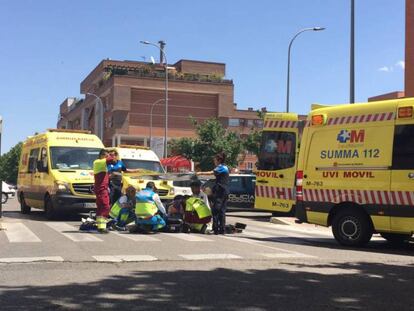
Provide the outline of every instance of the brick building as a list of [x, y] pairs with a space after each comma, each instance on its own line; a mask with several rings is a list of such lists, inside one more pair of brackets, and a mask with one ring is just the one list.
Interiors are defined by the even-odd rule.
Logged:
[[397, 91], [368, 98], [368, 101], [372, 101], [394, 99], [405, 97], [414, 97], [414, 1], [410, 0], [406, 0], [405, 11], [405, 60], [404, 87], [404, 91]]
[[[85, 99], [68, 98], [61, 104], [58, 124], [58, 128], [89, 129], [101, 136], [105, 145], [132, 144], [149, 146], [149, 137], [162, 139], [164, 135], [165, 113], [165, 76], [164, 65], [133, 61], [102, 60], [81, 83], [80, 92], [85, 95]], [[264, 125], [253, 109], [239, 110], [234, 102], [234, 86], [233, 81], [225, 78], [225, 64], [219, 63], [188, 60], [181, 60], [169, 67], [169, 93], [168, 138], [191, 137], [195, 136], [194, 128], [189, 120], [190, 116], [200, 122], [213, 117], [218, 118], [227, 129], [246, 134], [253, 128], [260, 128]], [[97, 103], [96, 96], [100, 98], [105, 108], [104, 116], [103, 133], [100, 133], [100, 107]], [[240, 169], [251, 167], [257, 159], [248, 155], [245, 162], [241, 164]], [[152, 132], [150, 126], [151, 122], [152, 115]]]

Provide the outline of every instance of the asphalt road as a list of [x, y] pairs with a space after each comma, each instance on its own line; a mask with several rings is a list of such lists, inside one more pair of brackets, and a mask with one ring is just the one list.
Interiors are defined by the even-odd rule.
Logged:
[[334, 240], [329, 229], [310, 225], [298, 225], [291, 222], [275, 224], [269, 222], [270, 215], [265, 213], [229, 213], [228, 223], [242, 222], [248, 224], [244, 233], [224, 236], [164, 233], [149, 235], [122, 233], [112, 233], [105, 235], [78, 232], [80, 215], [76, 215], [52, 222], [46, 221], [40, 211], [34, 211], [29, 215], [20, 215], [16, 199], [10, 201], [4, 206], [0, 235], [0, 310], [94, 309], [99, 310], [118, 308], [138, 310], [304, 310], [361, 309], [378, 310], [411, 310], [414, 302], [411, 288], [414, 280], [414, 247], [411, 243], [398, 248], [390, 245], [379, 237], [375, 237], [366, 248], [352, 249], [341, 247]]

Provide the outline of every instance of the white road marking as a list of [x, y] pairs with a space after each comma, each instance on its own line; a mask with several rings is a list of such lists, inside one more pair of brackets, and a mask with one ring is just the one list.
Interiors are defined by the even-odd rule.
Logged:
[[62, 257], [58, 256], [47, 256], [45, 257], [25, 257], [5, 258], [0, 258], [0, 263], [19, 263], [38, 262], [63, 262], [64, 260]]
[[293, 252], [291, 253], [266, 253], [260, 254], [263, 256], [269, 258], [308, 258], [317, 258], [314, 256], [308, 255], [300, 253]]
[[157, 258], [152, 256], [146, 255], [98, 255], [96, 256], [92, 256], [96, 261], [101, 262], [137, 262], [150, 261], [154, 261], [158, 260]]
[[283, 227], [283, 225], [272, 225], [276, 227], [270, 228], [267, 226], [247, 226], [246, 232], [251, 230], [254, 231], [267, 233], [292, 237], [309, 238], [316, 238], [329, 237], [333, 238], [331, 233], [326, 233], [316, 232], [301, 230], [291, 229]]
[[168, 235], [168, 236], [186, 241], [193, 242], [212, 242], [213, 240], [205, 238], [201, 236], [196, 234], [178, 233], [160, 233], [163, 235]]
[[242, 259], [242, 257], [232, 254], [183, 254], [178, 256], [188, 260], [203, 260], [222, 259]]
[[41, 240], [28, 228], [22, 223], [4, 223], [5, 231], [4, 231], [10, 243], [21, 243], [30, 242], [28, 243], [37, 242], [41, 242]]
[[266, 243], [266, 241], [262, 241], [252, 240], [247, 237], [243, 237], [243, 236], [238, 237], [222, 236], [223, 238], [239, 242], [253, 245], [257, 245], [264, 248], [275, 250], [279, 252], [292, 254], [299, 255], [308, 256], [308, 255], [297, 252], [284, 249], [268, 245], [264, 244]]
[[141, 242], [159, 242], [160, 240], [156, 238], [145, 234], [133, 233], [126, 232], [124, 233], [116, 232], [112, 232], [118, 236], [129, 239], [134, 241]]
[[264, 239], [274, 238], [275, 237], [274, 235], [259, 233], [260, 232], [244, 231], [241, 234], [242, 236], [255, 238]]
[[90, 233], [83, 232], [79, 231], [76, 227], [62, 222], [49, 222], [45, 224], [54, 230], [60, 233], [69, 239], [75, 242], [102, 242], [104, 241], [95, 236]]

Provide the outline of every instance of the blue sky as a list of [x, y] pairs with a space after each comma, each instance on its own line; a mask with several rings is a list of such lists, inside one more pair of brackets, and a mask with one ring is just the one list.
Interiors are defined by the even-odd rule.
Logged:
[[[235, 101], [240, 108], [255, 107], [266, 107], [271, 110], [284, 111], [286, 98], [286, 82], [287, 48], [290, 40], [297, 31], [305, 27], [322, 26], [328, 28], [321, 32], [307, 32], [299, 35], [292, 48], [290, 108], [292, 112], [306, 113], [312, 103], [333, 104], [346, 103], [349, 99], [349, 22], [350, 0], [255, 0], [218, 0], [200, 1], [188, 0], [128, 1], [118, 0], [24, 1], [1, 1], [0, 20], [0, 86], [0, 114], [4, 119], [2, 146], [3, 153], [30, 134], [56, 126], [59, 105], [67, 96], [79, 96], [80, 81], [103, 59], [139, 60], [153, 56], [158, 60], [158, 52], [152, 47], [140, 45], [139, 40], [157, 41], [163, 38], [167, 43], [166, 51], [170, 64], [182, 59], [190, 59], [223, 62], [227, 64], [227, 77], [235, 81]], [[403, 63], [404, 59], [404, 0], [356, 0], [356, 101], [364, 101], [371, 96], [404, 89]]]

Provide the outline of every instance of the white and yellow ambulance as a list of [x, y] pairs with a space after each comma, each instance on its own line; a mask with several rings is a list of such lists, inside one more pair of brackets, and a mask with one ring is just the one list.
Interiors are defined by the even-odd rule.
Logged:
[[120, 158], [125, 165], [127, 169], [136, 170], [140, 170], [135, 173], [123, 173], [122, 181], [124, 191], [128, 186], [132, 186], [139, 190], [145, 188], [147, 182], [153, 181], [157, 187], [157, 191], [162, 201], [169, 201], [173, 199], [174, 193], [174, 189], [172, 185], [172, 180], [169, 179], [164, 170], [157, 155], [148, 147], [127, 145], [120, 145], [119, 147], [107, 149], [115, 149], [118, 153]]
[[338, 242], [344, 245], [356, 246], [363, 245], [369, 241], [373, 233], [379, 233], [387, 240], [399, 243], [410, 239], [414, 231], [414, 98], [401, 99], [355, 104], [328, 106], [314, 105], [305, 123], [298, 121], [296, 115], [283, 113], [266, 115], [257, 171], [255, 207], [286, 215], [295, 214], [299, 221], [326, 226], [332, 226], [333, 233]]
[[44, 209], [47, 219], [53, 219], [59, 211], [89, 210], [96, 207], [94, 191], [93, 161], [98, 158], [99, 152], [104, 146], [99, 138], [87, 131], [83, 131], [56, 129], [51, 129], [43, 133], [30, 137], [23, 143], [18, 172], [18, 191], [17, 195], [20, 203], [22, 213], [29, 213], [32, 208]]
[[414, 231], [414, 98], [401, 99], [357, 104], [349, 104], [315, 109], [309, 114], [301, 142], [296, 179], [296, 215], [300, 221], [332, 227], [333, 234], [338, 242], [344, 245], [357, 246], [366, 244], [374, 233], [379, 233], [386, 239], [393, 242], [401, 242], [409, 239]]
[[297, 114], [291, 113], [266, 113], [264, 120], [264, 125], [258, 161], [257, 170], [255, 170], [256, 177], [255, 202], [255, 208], [270, 211], [277, 215], [283, 214], [293, 216], [295, 201], [294, 190], [299, 144], [304, 122], [300, 120]]

